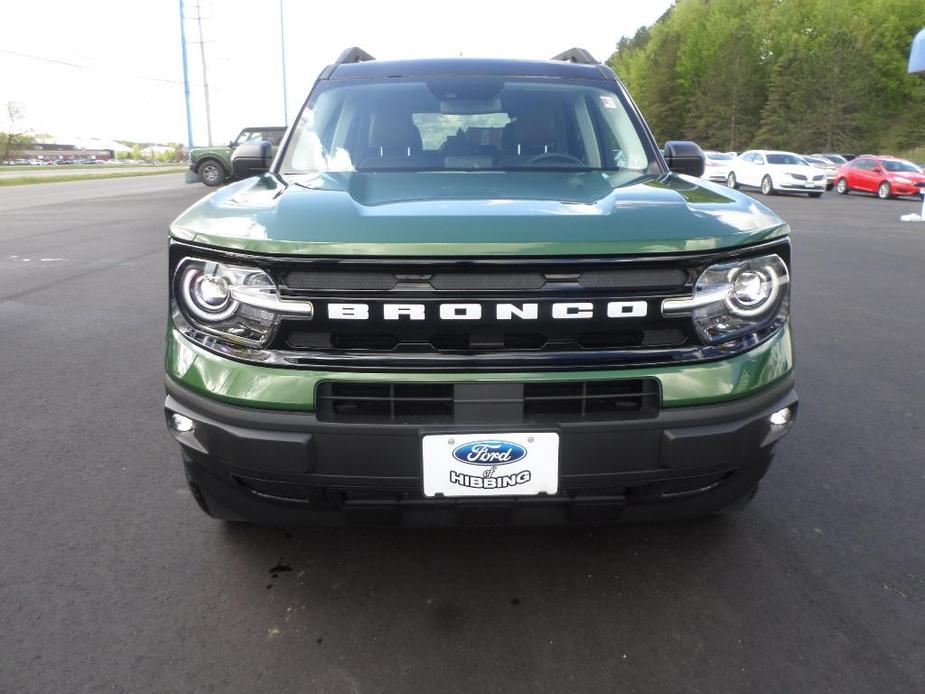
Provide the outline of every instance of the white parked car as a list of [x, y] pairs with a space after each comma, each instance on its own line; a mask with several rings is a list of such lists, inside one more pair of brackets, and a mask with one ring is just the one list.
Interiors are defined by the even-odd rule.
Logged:
[[801, 158], [809, 165], [823, 170], [826, 174], [827, 190], [831, 190], [834, 185], [834, 179], [838, 166], [828, 159], [824, 157], [812, 155], [801, 155]]
[[824, 170], [806, 164], [800, 156], [792, 152], [761, 150], [751, 150], [743, 153], [733, 161], [727, 177], [727, 186], [734, 188], [741, 186], [759, 188], [765, 196], [786, 191], [793, 192], [806, 192], [810, 197], [819, 198], [826, 189], [826, 174]]
[[705, 168], [701, 178], [713, 181], [718, 181], [725, 182], [730, 169], [730, 165], [734, 161], [735, 156], [728, 153], [723, 153], [715, 151], [704, 151], [705, 159]]

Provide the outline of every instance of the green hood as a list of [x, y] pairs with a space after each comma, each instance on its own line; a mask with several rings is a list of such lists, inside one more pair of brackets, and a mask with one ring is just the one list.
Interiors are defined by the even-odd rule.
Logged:
[[238, 182], [207, 196], [180, 215], [171, 228], [174, 238], [215, 246], [255, 252], [313, 255], [453, 255], [567, 255], [699, 251], [744, 245], [788, 234], [787, 225], [766, 207], [744, 194], [696, 179], [676, 175], [642, 178], [625, 173], [521, 172], [468, 172], [379, 172], [307, 175], [279, 177], [271, 174]]

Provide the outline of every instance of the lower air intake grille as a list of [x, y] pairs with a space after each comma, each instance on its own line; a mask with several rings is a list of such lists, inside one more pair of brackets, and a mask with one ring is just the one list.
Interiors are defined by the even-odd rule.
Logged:
[[524, 388], [524, 418], [528, 421], [575, 419], [624, 419], [656, 416], [658, 409], [659, 390], [656, 379], [629, 379], [625, 380], [546, 383], [527, 383]]
[[319, 421], [417, 424], [472, 423], [472, 412], [503, 412], [504, 426], [521, 423], [549, 423], [565, 421], [638, 419], [657, 416], [659, 410], [660, 394], [657, 380], [650, 378], [584, 381], [513, 384], [485, 383], [481, 384], [377, 383], [321, 382], [316, 391], [317, 414]]
[[324, 382], [318, 385], [317, 396], [318, 418], [324, 421], [353, 421], [372, 422], [381, 421], [404, 422], [452, 422], [454, 410], [453, 385], [447, 384], [343, 383], [333, 382]]

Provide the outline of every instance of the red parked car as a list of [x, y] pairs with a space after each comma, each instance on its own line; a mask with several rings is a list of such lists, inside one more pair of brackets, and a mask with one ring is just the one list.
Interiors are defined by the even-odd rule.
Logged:
[[893, 157], [884, 156], [863, 155], [839, 167], [835, 176], [835, 188], [838, 193], [845, 194], [853, 190], [875, 193], [881, 199], [902, 196], [919, 196], [925, 186], [925, 173], [913, 163]]

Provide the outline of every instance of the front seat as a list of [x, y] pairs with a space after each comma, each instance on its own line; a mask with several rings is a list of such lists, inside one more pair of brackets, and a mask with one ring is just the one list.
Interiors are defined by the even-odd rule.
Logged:
[[527, 160], [539, 154], [556, 151], [556, 126], [553, 115], [548, 109], [538, 109], [525, 112], [517, 117], [509, 126], [505, 126], [505, 130], [502, 134], [502, 146], [509, 154], [508, 159], [513, 161], [522, 160]]
[[410, 165], [420, 163], [423, 145], [420, 132], [414, 124], [410, 113], [386, 111], [373, 114], [369, 132], [369, 144], [367, 156], [361, 163], [361, 167], [384, 167]]

